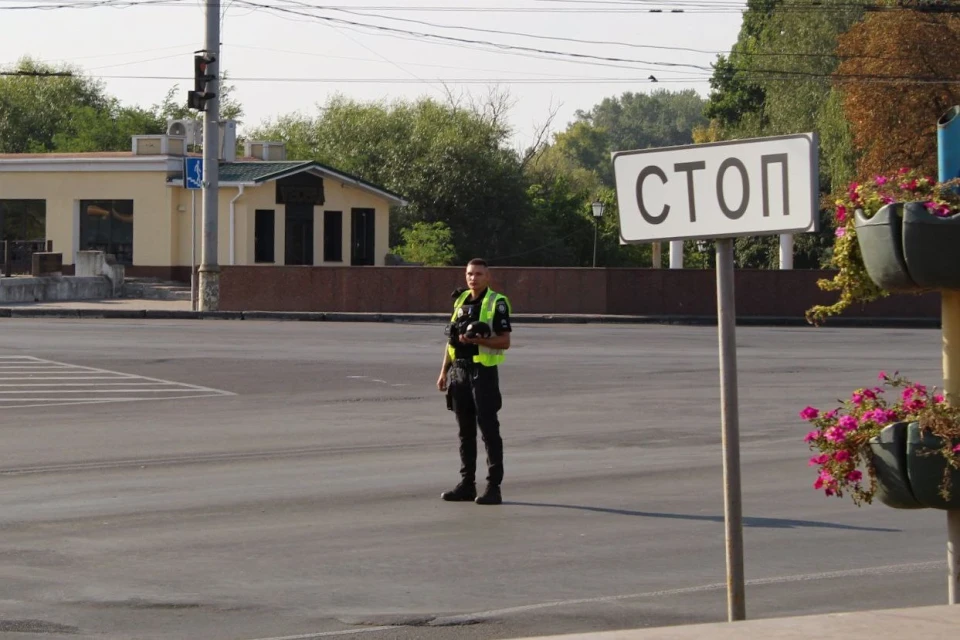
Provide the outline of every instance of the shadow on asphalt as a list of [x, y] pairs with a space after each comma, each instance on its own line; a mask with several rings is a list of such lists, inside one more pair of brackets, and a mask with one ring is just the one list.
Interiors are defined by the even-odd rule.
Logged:
[[[539, 507], [546, 508], [571, 509], [594, 512], [639, 517], [673, 519], [724, 523], [724, 516], [698, 515], [636, 511], [630, 510], [574, 505], [504, 501], [503, 506]], [[898, 529], [875, 527], [866, 527], [825, 522], [777, 518], [749, 517], [744, 516], [743, 525], [747, 527], [785, 529], [800, 528], [821, 528], [845, 530], [868, 532], [902, 532]]]

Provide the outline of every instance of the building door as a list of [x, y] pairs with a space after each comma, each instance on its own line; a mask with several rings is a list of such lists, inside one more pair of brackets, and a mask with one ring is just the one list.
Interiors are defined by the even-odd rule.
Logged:
[[360, 209], [354, 208], [352, 212], [351, 237], [351, 266], [367, 266], [375, 264], [375, 209]]
[[286, 229], [285, 238], [285, 265], [314, 265], [314, 204], [286, 204], [285, 225]]

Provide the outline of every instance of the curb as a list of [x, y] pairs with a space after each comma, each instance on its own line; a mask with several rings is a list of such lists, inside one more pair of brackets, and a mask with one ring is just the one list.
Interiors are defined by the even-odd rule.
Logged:
[[[0, 308], [0, 318], [129, 319], [183, 320], [187, 319], [331, 322], [416, 323], [447, 323], [449, 314], [405, 313], [322, 312], [230, 311], [205, 312], [180, 310], [94, 309], [62, 309], [19, 307]], [[593, 324], [707, 326], [717, 326], [716, 316], [684, 316], [674, 315], [652, 316], [555, 314], [519, 314], [511, 317], [516, 324]], [[937, 329], [941, 327], [940, 318], [833, 318], [822, 328], [892, 328]], [[811, 327], [803, 317], [781, 317], [750, 316], [736, 318], [737, 326], [784, 327]]]

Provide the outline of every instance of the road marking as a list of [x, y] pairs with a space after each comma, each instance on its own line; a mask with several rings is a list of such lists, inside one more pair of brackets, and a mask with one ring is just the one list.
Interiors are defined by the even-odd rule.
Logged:
[[0, 404], [4, 409], [54, 406], [96, 404], [153, 400], [167, 400], [236, 395], [232, 392], [201, 386], [98, 368], [75, 365], [28, 356], [0, 356]]
[[[727, 588], [726, 583], [715, 583], [705, 585], [638, 593], [557, 601], [527, 605], [453, 616], [440, 617], [427, 622], [426, 626], [453, 626], [481, 622], [488, 619], [553, 608], [591, 604], [602, 604], [637, 599], [643, 599], [676, 596], [723, 590]], [[869, 577], [943, 570], [943, 562], [924, 562], [815, 573], [746, 580], [746, 586], [760, 586], [856, 577]], [[332, 631], [298, 635], [258, 638], [253, 640], [310, 640], [317, 638], [333, 637], [394, 630], [408, 625], [369, 627], [340, 631]]]

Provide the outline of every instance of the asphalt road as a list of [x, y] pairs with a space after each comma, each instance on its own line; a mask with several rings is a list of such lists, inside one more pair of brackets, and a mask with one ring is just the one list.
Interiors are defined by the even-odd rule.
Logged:
[[[443, 339], [440, 326], [236, 321], [120, 321], [2, 320], [0, 330], [0, 634], [3, 638], [104, 638], [238, 640], [323, 637], [481, 639], [725, 620], [726, 597], [716, 328], [706, 327], [577, 325], [519, 325], [502, 375], [506, 456], [505, 505], [443, 504], [438, 494], [457, 483], [455, 424], [435, 386]], [[815, 493], [799, 410], [874, 381], [879, 370], [899, 370], [931, 385], [940, 382], [940, 332], [925, 330], [739, 328], [738, 340], [748, 617], [756, 617], [945, 603], [945, 514], [856, 506]]]

